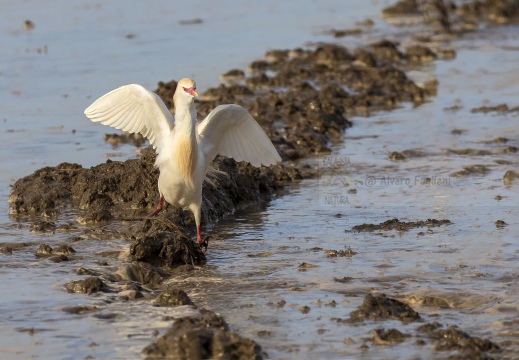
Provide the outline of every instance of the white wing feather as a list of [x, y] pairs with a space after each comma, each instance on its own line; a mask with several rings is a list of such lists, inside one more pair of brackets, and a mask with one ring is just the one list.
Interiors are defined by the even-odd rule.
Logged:
[[279, 154], [263, 130], [250, 114], [242, 107], [238, 105], [220, 105], [213, 110], [198, 126], [198, 141], [205, 156], [206, 163], [210, 163], [214, 158], [218, 154], [233, 158], [237, 161], [246, 161], [257, 167], [262, 164], [268, 166], [281, 161]]
[[139, 85], [135, 84], [130, 84], [118, 88], [104, 95], [98, 99], [87, 108], [84, 113], [91, 121], [96, 122], [132, 133], [140, 133], [149, 140], [151, 145], [159, 152], [164, 145], [164, 139], [172, 130], [174, 126], [174, 117], [159, 96]]

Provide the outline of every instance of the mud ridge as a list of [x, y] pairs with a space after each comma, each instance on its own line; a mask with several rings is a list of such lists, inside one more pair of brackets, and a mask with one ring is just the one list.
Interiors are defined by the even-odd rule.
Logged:
[[364, 224], [353, 226], [350, 231], [357, 232], [369, 232], [381, 230], [387, 231], [391, 230], [402, 231], [408, 231], [415, 228], [428, 227], [437, 227], [445, 225], [450, 225], [451, 221], [447, 219], [429, 219], [425, 220], [404, 222], [396, 218], [389, 220], [385, 221], [379, 224]]

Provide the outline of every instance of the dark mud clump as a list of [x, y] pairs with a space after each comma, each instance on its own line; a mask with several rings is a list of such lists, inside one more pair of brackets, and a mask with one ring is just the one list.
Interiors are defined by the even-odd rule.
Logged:
[[107, 291], [107, 287], [100, 278], [96, 277], [91, 277], [81, 280], [73, 281], [67, 284], [66, 287], [67, 291], [71, 293], [84, 293], [88, 294], [95, 293], [99, 291]]
[[336, 38], [341, 38], [347, 36], [354, 35], [358, 35], [362, 33], [362, 30], [359, 28], [355, 28], [351, 29], [331, 29], [329, 32], [329, 34]]
[[353, 251], [349, 246], [348, 249], [344, 250], [326, 250], [325, 253], [326, 253], [328, 257], [351, 257], [357, 254], [357, 252]]
[[36, 257], [44, 257], [51, 256], [52, 254], [52, 250], [53, 250], [51, 246], [47, 244], [40, 244], [40, 245], [37, 251], [36, 252]]
[[489, 174], [490, 170], [487, 166], [483, 165], [471, 165], [469, 166], [463, 167], [462, 170], [456, 172], [451, 174], [453, 176], [460, 177], [476, 175], [484, 175]]
[[372, 332], [372, 342], [377, 345], [391, 345], [400, 343], [404, 341], [406, 337], [409, 337], [409, 335], [404, 334], [398, 330], [393, 328], [386, 330], [382, 328], [380, 329], [374, 329]]
[[71, 197], [71, 181], [83, 167], [77, 164], [64, 163], [54, 167], [46, 167], [36, 171], [31, 175], [18, 180], [13, 187], [8, 201], [10, 205], [9, 213], [13, 214], [34, 214], [52, 216], [58, 214], [58, 209], [66, 207]]
[[227, 324], [222, 317], [208, 310], [201, 310], [201, 316], [197, 317], [186, 317], [176, 320], [172, 327], [159, 339], [142, 350], [141, 355], [146, 359], [183, 359], [187, 360], [210, 359], [263, 359], [261, 348], [258, 344], [251, 340], [244, 338], [233, 332], [230, 332]]
[[141, 134], [137, 133], [132, 134], [126, 133], [119, 134], [115, 133], [111, 134], [104, 134], [103, 138], [105, 142], [110, 143], [113, 147], [117, 147], [123, 144], [132, 144], [137, 147], [141, 147], [146, 141], [146, 140]]
[[417, 331], [424, 333], [435, 343], [434, 348], [438, 351], [458, 351], [460, 355], [454, 358], [472, 359], [491, 358], [485, 355], [490, 352], [492, 353], [496, 353], [500, 351], [500, 347], [489, 339], [483, 339], [478, 337], [474, 337], [461, 330], [454, 325], [444, 329], [443, 326], [436, 322], [435, 322], [422, 325], [417, 328]]
[[351, 312], [348, 322], [358, 322], [366, 320], [383, 320], [390, 319], [399, 320], [405, 323], [417, 321], [421, 319], [420, 315], [408, 305], [397, 300], [385, 296], [384, 294], [380, 295], [367, 294], [361, 306], [356, 310]]
[[519, 106], [518, 106], [511, 108], [506, 104], [504, 103], [499, 105], [491, 106], [484, 106], [476, 108], [471, 108], [471, 113], [483, 113], [485, 114], [491, 112], [495, 112], [506, 113], [515, 112], [519, 111]]
[[412, 23], [421, 22], [432, 25], [435, 29], [439, 29], [451, 33], [459, 33], [478, 30], [483, 26], [493, 26], [511, 24], [516, 24], [519, 20], [519, 6], [516, 1], [502, 0], [490, 0], [482, 1], [478, 0], [460, 1], [426, 0], [425, 1], [409, 0], [402, 0], [383, 10], [381, 16], [389, 22], [395, 22], [403, 24], [410, 23], [409, 18], [413, 19]]
[[433, 61], [437, 59], [437, 55], [431, 50], [427, 47], [420, 45], [415, 45], [407, 48], [405, 55], [407, 61], [412, 62], [429, 62]]
[[12, 248], [9, 246], [4, 245], [0, 245], [0, 254], [11, 255], [13, 252], [13, 248]]
[[392, 161], [405, 161], [406, 159], [406, 158], [402, 153], [398, 152], [392, 152], [388, 155], [388, 159]]
[[137, 283], [156, 287], [161, 284], [163, 280], [167, 275], [164, 271], [148, 263], [136, 261], [129, 264], [124, 264], [120, 266], [117, 270], [115, 274], [117, 276], [122, 280], [131, 283], [137, 282]]
[[489, 352], [490, 351], [496, 351], [500, 349], [498, 345], [487, 339], [482, 339], [477, 337], [473, 337], [460, 330], [456, 326], [452, 326], [447, 329], [439, 329], [432, 333], [431, 336], [436, 339], [435, 349], [440, 351], [459, 350], [467, 356], [472, 356], [476, 354]]
[[492, 155], [492, 152], [488, 150], [478, 149], [472, 149], [468, 148], [470, 149], [445, 149], [445, 151], [449, 154], [464, 155], [468, 155], [483, 156]]
[[166, 288], [159, 294], [155, 300], [155, 304], [159, 306], [163, 306], [172, 307], [187, 305], [195, 306], [195, 305], [184, 291], [180, 289], [170, 288]]
[[519, 180], [519, 173], [515, 171], [512, 170], [508, 170], [503, 176], [503, 180], [504, 184], [508, 186], [510, 185], [514, 182]]
[[63, 244], [58, 247], [54, 249], [48, 244], [41, 244], [35, 254], [36, 257], [43, 258], [47, 257], [58, 256], [53, 259], [59, 260], [55, 262], [65, 261], [69, 260], [68, 256], [72, 255], [77, 252], [70, 246], [66, 244]]
[[95, 306], [87, 305], [89, 306], [77, 306], [63, 307], [61, 310], [67, 313], [77, 315], [94, 312], [101, 310], [99, 307]]
[[447, 219], [431, 219], [423, 220], [412, 222], [403, 222], [396, 218], [377, 224], [363, 224], [352, 227], [351, 231], [358, 232], [362, 232], [366, 231], [368, 232], [382, 230], [389, 231], [387, 230], [408, 231], [415, 228], [428, 227], [436, 227], [446, 225], [450, 225], [451, 221]]
[[502, 228], [507, 226], [508, 225], [505, 221], [501, 220], [498, 220], [495, 222], [495, 226], [498, 228]]
[[54, 222], [46, 221], [38, 221], [36, 222], [31, 224], [30, 228], [31, 232], [36, 233], [54, 233], [56, 229], [56, 225]]
[[245, 77], [245, 73], [243, 70], [239, 69], [233, 69], [220, 76], [220, 79], [227, 82], [236, 82], [244, 79]]
[[61, 209], [74, 205], [85, 211], [82, 218], [103, 219], [103, 217], [96, 216], [95, 213], [115, 205], [131, 208], [150, 206], [158, 197], [156, 186], [158, 172], [153, 166], [154, 155], [146, 152], [142, 159], [129, 160], [123, 163], [110, 161], [87, 170], [76, 164], [63, 163], [55, 167], [48, 167], [38, 170], [33, 174], [17, 181], [11, 190], [11, 195], [9, 199], [11, 214], [28, 214], [32, 215], [49, 214], [56, 216]]
[[140, 229], [134, 230], [134, 234], [130, 250], [132, 260], [143, 261], [157, 266], [174, 268], [180, 265], [198, 265], [205, 264], [206, 258], [202, 251], [189, 236], [171, 221], [164, 219], [147, 219], [142, 224]]

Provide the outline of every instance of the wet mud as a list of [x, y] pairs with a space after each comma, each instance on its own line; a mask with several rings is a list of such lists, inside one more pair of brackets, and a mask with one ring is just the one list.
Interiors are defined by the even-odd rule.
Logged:
[[415, 323], [422, 324], [414, 327], [411, 333], [407, 325], [405, 332], [396, 328], [388, 328], [378, 327], [372, 330], [370, 341], [372, 345], [381, 346], [397, 345], [403, 342], [413, 341], [414, 345], [423, 346], [430, 343], [441, 357], [442, 352], [456, 351], [457, 355], [452, 355], [448, 358], [456, 359], [477, 358], [493, 358], [499, 355], [501, 349], [498, 345], [490, 340], [471, 336], [454, 325], [444, 325], [437, 322], [423, 324], [424, 320], [420, 316], [411, 306], [396, 299], [389, 297], [384, 294], [367, 294], [357, 310], [351, 312], [349, 319], [334, 318], [330, 320], [345, 324], [361, 322], [371, 320], [378, 324], [388, 320], [398, 320], [404, 325]]
[[[210, 255], [194, 243], [194, 223], [191, 214], [170, 206], [156, 219], [145, 217], [155, 206], [159, 196], [157, 188], [158, 170], [154, 168], [155, 154], [151, 148], [143, 148], [139, 158], [120, 162], [111, 160], [88, 169], [69, 162], [41, 169], [13, 183], [9, 200], [9, 213], [14, 222], [30, 219], [33, 233], [51, 236], [56, 232], [78, 232], [77, 241], [96, 238], [123, 239], [129, 246], [129, 252], [111, 254], [122, 262], [116, 269], [105, 265], [103, 271], [79, 267], [76, 273], [85, 278], [65, 283], [66, 292], [85, 294], [110, 293], [119, 295], [116, 301], [152, 301], [156, 307], [193, 307], [199, 314], [174, 319], [168, 331], [141, 351], [146, 359], [228, 359], [266, 359], [268, 349], [262, 349], [258, 343], [234, 332], [221, 316], [197, 306], [180, 286], [174, 285], [167, 281], [204, 267]], [[221, 157], [215, 160], [214, 167], [229, 175], [213, 179], [216, 186], [207, 185], [204, 189], [202, 210], [204, 227], [208, 227], [236, 210], [280, 196], [288, 184], [318, 176], [318, 169], [304, 161], [316, 155], [330, 153], [332, 146], [343, 139], [344, 131], [353, 125], [347, 117], [397, 109], [404, 102], [419, 106], [437, 94], [437, 82], [433, 80], [420, 84], [407, 77], [405, 68], [450, 57], [422, 44], [402, 50], [397, 42], [385, 39], [352, 50], [337, 44], [320, 44], [314, 49], [275, 50], [267, 52], [264, 59], [250, 63], [247, 73], [239, 68], [221, 75], [226, 84], [206, 91], [196, 105], [200, 120], [220, 103], [237, 103], [245, 107], [259, 122], [283, 158], [281, 165], [258, 168]], [[419, 345], [433, 345], [436, 351], [455, 352], [450, 358], [491, 358], [500, 351], [500, 346], [490, 340], [471, 336], [456, 327], [437, 323], [421, 324], [425, 321], [409, 304], [382, 294], [367, 294], [361, 306], [349, 314], [349, 318], [332, 318], [334, 322], [344, 325], [368, 321], [377, 322], [370, 339], [372, 346], [388, 346], [413, 341]], [[470, 29], [470, 24], [481, 22], [496, 25], [519, 21], [519, 9], [504, 0], [436, 8], [439, 26], [449, 31]], [[396, 218], [377, 224], [367, 223], [354, 226], [346, 232], [405, 231], [456, 225], [447, 219], [405, 221]], [[54, 248], [42, 242], [34, 256], [56, 262], [69, 261], [81, 256], [72, 246], [64, 244]], [[423, 12], [415, 1], [403, 1], [383, 12], [385, 17], [415, 16], [422, 21]], [[448, 156], [485, 156], [500, 153], [516, 152], [517, 148], [509, 146], [498, 150], [474, 149], [445, 149]], [[140, 136], [124, 135], [105, 135], [105, 140], [115, 147], [128, 143], [140, 148], [144, 142]], [[171, 109], [175, 80], [159, 83], [156, 92]], [[462, 177], [489, 174], [487, 165], [475, 164], [466, 166], [451, 176]], [[418, 150], [391, 151], [386, 159], [397, 162], [424, 155]], [[101, 316], [118, 316], [103, 313], [98, 306], [63, 307], [68, 314], [97, 313]], [[317, 248], [330, 258], [351, 257], [358, 253], [352, 250], [327, 250]], [[474, 114], [497, 111], [514, 112], [516, 108], [498, 106], [473, 109]], [[512, 169], [503, 175], [503, 183], [519, 182], [519, 174]], [[18, 249], [11, 244], [1, 244], [0, 253], [10, 255]], [[392, 320], [398, 320], [404, 325], [421, 323], [412, 330], [398, 329]], [[302, 272], [311, 271], [316, 265], [305, 262], [296, 267]], [[346, 276], [334, 278], [337, 284], [348, 284], [355, 279]], [[335, 30], [330, 34], [337, 37], [357, 34]], [[75, 213], [75, 223], [63, 219], [66, 212]], [[444, 308], [446, 303], [429, 300], [429, 306]], [[306, 304], [298, 309], [304, 315], [313, 312]], [[272, 307], [283, 308], [287, 302], [281, 300]], [[507, 224], [499, 219], [495, 227], [503, 227]]]
[[379, 224], [363, 224], [355, 226], [350, 230], [356, 232], [367, 231], [369, 232], [382, 230], [386, 231], [390, 230], [403, 231], [408, 231], [412, 229], [426, 227], [430, 228], [433, 227], [437, 227], [445, 225], [450, 225], [451, 221], [447, 219], [431, 219], [416, 221], [405, 222], [395, 218], [384, 222]]
[[415, 311], [408, 305], [400, 301], [385, 296], [384, 294], [380, 295], [376, 295], [368, 294], [365, 298], [361, 306], [356, 310], [350, 313], [350, 318], [346, 321], [353, 322], [357, 322], [367, 320], [385, 320], [390, 319], [399, 320], [405, 323], [417, 321], [421, 319], [418, 313]]
[[424, 23], [450, 33], [462, 33], [476, 30], [482, 26], [495, 26], [511, 24], [516, 24], [519, 20], [519, 6], [515, 1], [499, 0], [491, 0], [481, 1], [477, 0], [461, 1], [427, 0], [425, 1], [409, 0], [403, 0], [383, 10], [381, 15], [386, 21], [396, 24], [407, 24]]
[[200, 316], [196, 317], [185, 317], [177, 320], [169, 330], [155, 342], [144, 348], [141, 355], [146, 359], [238, 359], [242, 360], [251, 359], [263, 359], [264, 357], [260, 346], [255, 342], [249, 339], [245, 339], [236, 333], [230, 331], [228, 325], [222, 317], [208, 310], [202, 310]]

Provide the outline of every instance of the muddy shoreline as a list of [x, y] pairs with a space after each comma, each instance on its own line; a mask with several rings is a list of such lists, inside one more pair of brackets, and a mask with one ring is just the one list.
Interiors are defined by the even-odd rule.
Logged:
[[[346, 129], [353, 125], [347, 117], [397, 109], [403, 103], [412, 103], [415, 107], [434, 99], [437, 85], [435, 79], [418, 85], [405, 74], [407, 69], [432, 61], [442, 61], [443, 54], [453, 52], [428, 46], [427, 41], [403, 50], [395, 41], [385, 39], [352, 50], [336, 44], [321, 44], [311, 50], [300, 49], [269, 51], [263, 59], [249, 65], [250, 76], [244, 77], [238, 69], [225, 77], [230, 83], [205, 92], [196, 105], [200, 119], [220, 103], [237, 103], [248, 109], [266, 131], [284, 160], [280, 166], [258, 169], [223, 158], [218, 158], [215, 165], [230, 176], [214, 180], [218, 186], [204, 188], [203, 226], [209, 226], [238, 209], [279, 196], [290, 183], [318, 176], [318, 169], [306, 161], [316, 155], [329, 154], [331, 145], [340, 141]], [[15, 222], [30, 222], [31, 231], [42, 234], [71, 233], [70, 242], [54, 249], [43, 241], [35, 255], [53, 262], [72, 261], [83, 256], [73, 249], [74, 243], [95, 239], [124, 239], [129, 245], [128, 255], [114, 249], [114, 256], [123, 259], [117, 269], [103, 268], [102, 259], [97, 267], [77, 269], [81, 279], [65, 284], [67, 291], [88, 294], [117, 294], [117, 301], [148, 301], [160, 306], [197, 306], [180, 287], [173, 287], [166, 280], [188, 273], [198, 272], [212, 252], [203, 253], [193, 245], [193, 219], [170, 205], [158, 219], [149, 220], [144, 217], [154, 207], [158, 197], [156, 186], [158, 172], [153, 168], [154, 154], [151, 149], [143, 149], [139, 158], [121, 162], [110, 161], [88, 169], [69, 163], [41, 169], [13, 184], [9, 198], [11, 219]], [[424, 321], [409, 305], [381, 294], [367, 294], [361, 307], [350, 313], [350, 319], [336, 318], [337, 323], [376, 320], [382, 327], [387, 319], [418, 323], [414, 336], [396, 329], [373, 329], [372, 345], [396, 345], [413, 336], [418, 345], [432, 345], [440, 357], [444, 350], [454, 358], [498, 358], [506, 345], [473, 336], [454, 326]], [[246, 359], [268, 357], [268, 349], [262, 349], [256, 342], [231, 331], [232, 325], [210, 310], [199, 309], [197, 315], [173, 320], [171, 328], [155, 342], [141, 351], [144, 358], [184, 358], [195, 359], [221, 356]], [[483, 6], [472, 12], [464, 8], [447, 9], [448, 13], [464, 20], [455, 24], [466, 24], [460, 29], [446, 27], [440, 18], [430, 26], [441, 34], [446, 30], [463, 32], [470, 31], [467, 23], [495, 21], [491, 25], [511, 23], [517, 19], [517, 9], [505, 9], [497, 17]], [[439, 226], [452, 226], [447, 218], [407, 223], [396, 220], [379, 224], [360, 224], [350, 231], [406, 231], [411, 228], [424, 229]], [[160, 83], [156, 91], [170, 107], [176, 81]], [[22, 250], [25, 246], [18, 244], [1, 244], [0, 252], [7, 254]], [[84, 307], [65, 310], [70, 313], [96, 312], [100, 309]], [[143, 139], [126, 139], [111, 135], [110, 141], [135, 141], [139, 147]], [[441, 308], [446, 304], [424, 297], [423, 302]], [[72, 210], [76, 221], [64, 221], [62, 215]], [[468, 176], [484, 168], [467, 168], [465, 173], [455, 176]], [[404, 161], [405, 155], [389, 154], [391, 161]], [[395, 10], [387, 10], [384, 16], [394, 15]], [[398, 15], [407, 15], [408, 8]]]

